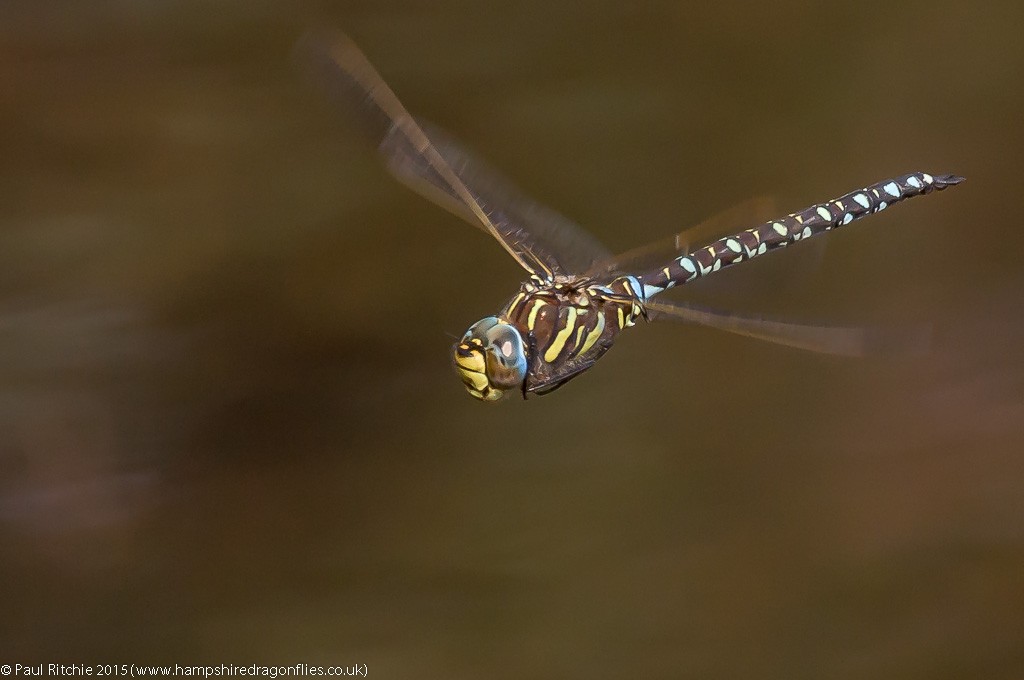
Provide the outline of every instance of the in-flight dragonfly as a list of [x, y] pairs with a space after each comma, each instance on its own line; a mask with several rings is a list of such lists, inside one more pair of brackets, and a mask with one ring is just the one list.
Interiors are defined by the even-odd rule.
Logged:
[[[490, 234], [530, 276], [499, 312], [473, 324], [453, 348], [455, 368], [472, 397], [493, 402], [512, 392], [524, 395], [549, 393], [588, 369], [611, 347], [620, 331], [634, 325], [638, 318], [666, 316], [805, 349], [836, 354], [859, 355], [868, 351], [873, 336], [863, 329], [806, 326], [724, 313], [657, 297], [666, 290], [881, 211], [896, 202], [961, 183], [963, 177], [915, 172], [878, 182], [831, 200], [732, 234], [691, 250], [686, 231], [664, 242], [615, 257], [593, 237], [562, 216], [528, 199], [441, 131], [411, 116], [358, 47], [342, 33], [308, 35], [300, 44], [300, 55], [316, 68], [343, 103], [355, 107], [394, 176], [409, 187]], [[639, 266], [661, 251], [665, 256], [652, 267]]]

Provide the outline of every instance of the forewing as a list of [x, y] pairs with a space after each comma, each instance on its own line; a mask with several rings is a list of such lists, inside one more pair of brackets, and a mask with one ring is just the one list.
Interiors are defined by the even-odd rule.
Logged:
[[[597, 262], [611, 257], [608, 249], [585, 230], [559, 213], [533, 200], [485, 162], [467, 150], [448, 134], [436, 126], [420, 121], [421, 127], [429, 137], [440, 154], [473, 192], [498, 230], [512, 242], [544, 260], [558, 274], [576, 274], [585, 272]], [[419, 193], [471, 222], [471, 216], [451, 197], [420, 155], [413, 153], [396, 135], [391, 135], [380, 145], [389, 169], [397, 179]]]
[[420, 194], [489, 233], [528, 271], [546, 278], [558, 274], [578, 273], [609, 254], [598, 242], [564, 217], [532, 201], [437, 128], [423, 124], [412, 117], [362, 53], [348, 37], [340, 33], [310, 33], [301, 40], [296, 52], [340, 103], [356, 111], [367, 133], [376, 143], [390, 170], [399, 180]]

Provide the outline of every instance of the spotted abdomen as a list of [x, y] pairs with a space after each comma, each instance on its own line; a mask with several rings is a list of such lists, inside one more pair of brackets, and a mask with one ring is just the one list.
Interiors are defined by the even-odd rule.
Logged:
[[827, 202], [811, 206], [804, 210], [722, 239], [674, 260], [667, 267], [639, 276], [648, 298], [670, 287], [688, 282], [723, 268], [790, 244], [850, 223], [857, 219], [885, 209], [896, 202], [958, 184], [963, 181], [962, 177], [951, 175], [934, 176], [926, 173], [912, 173], [895, 178], [885, 180]]

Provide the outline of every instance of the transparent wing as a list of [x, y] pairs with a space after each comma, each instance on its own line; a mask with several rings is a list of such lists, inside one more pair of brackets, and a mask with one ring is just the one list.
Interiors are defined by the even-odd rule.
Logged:
[[[583, 273], [596, 262], [609, 257], [611, 253], [598, 240], [566, 217], [528, 197], [498, 172], [456, 142], [446, 132], [421, 120], [420, 124], [443, 157], [474, 192], [499, 230], [515, 242], [529, 248], [533, 254], [541, 256], [557, 274]], [[421, 157], [409, 154], [403, 144], [391, 145], [392, 139], [386, 139], [381, 148], [385, 153], [389, 168], [396, 178], [414, 190], [471, 222], [457, 201], [446, 200], [444, 188], [432, 183], [430, 170], [423, 166]]]
[[734, 314], [681, 302], [656, 300], [646, 304], [651, 319], [672, 319], [701, 325], [773, 343], [819, 353], [852, 357], [877, 356], [919, 356], [928, 353], [931, 342], [931, 326], [899, 328], [844, 327], [799, 324], [754, 316]]
[[447, 134], [412, 117], [362, 53], [348, 37], [340, 33], [316, 33], [305, 36], [299, 43], [296, 53], [330, 89], [337, 99], [348, 108], [355, 108], [369, 136], [377, 143], [390, 171], [402, 182], [420, 194], [489, 233], [529, 272], [547, 278], [557, 274], [579, 273], [610, 254], [598, 241], [561, 215], [528, 199], [509, 182], [465, 150]]
[[587, 272], [596, 275], [603, 275], [616, 273], [633, 274], [667, 265], [672, 259], [691, 252], [697, 248], [729, 235], [751, 228], [771, 219], [777, 215], [775, 200], [768, 196], [758, 196], [726, 209], [695, 225], [689, 227], [675, 234], [607, 258], [595, 263]]

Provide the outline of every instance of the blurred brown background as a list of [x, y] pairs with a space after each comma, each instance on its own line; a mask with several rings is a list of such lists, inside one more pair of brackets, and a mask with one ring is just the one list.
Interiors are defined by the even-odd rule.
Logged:
[[[313, 3], [7, 0], [0, 16], [0, 662], [366, 664], [374, 678], [645, 678], [1024, 678], [1024, 269], [1021, 263], [1024, 15], [1020, 2], [807, 3], [550, 2]], [[716, 280], [741, 309], [829, 323], [936, 323], [935, 352], [915, 362], [837, 360], [669, 323], [637, 329], [587, 375], [550, 397], [489, 407], [469, 399], [449, 365], [450, 336], [504, 304], [521, 277], [496, 244], [392, 182], [353, 127], [296, 73], [289, 51], [308, 25], [339, 26], [354, 36], [409, 108], [448, 128], [531, 192], [621, 250], [669, 233], [756, 194], [774, 194], [785, 213], [911, 169], [964, 174], [969, 182], [831, 234], [821, 266], [780, 293], [757, 277], [800, 264], [799, 247]]]

